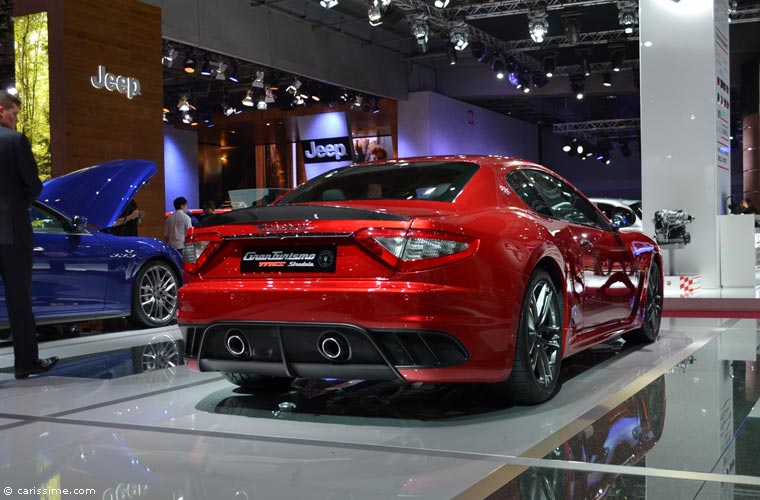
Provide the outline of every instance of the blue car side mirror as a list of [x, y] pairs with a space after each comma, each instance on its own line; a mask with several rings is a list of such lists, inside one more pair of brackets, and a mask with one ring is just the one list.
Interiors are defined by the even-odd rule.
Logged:
[[72, 220], [73, 231], [79, 233], [85, 231], [87, 226], [88, 221], [86, 217], [82, 216], [74, 216]]

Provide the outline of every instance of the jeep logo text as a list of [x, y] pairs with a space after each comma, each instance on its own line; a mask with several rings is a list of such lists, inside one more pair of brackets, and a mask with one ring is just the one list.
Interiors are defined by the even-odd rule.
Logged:
[[105, 66], [100, 65], [98, 68], [98, 74], [91, 76], [91, 82], [92, 86], [99, 89], [104, 88], [110, 91], [117, 91], [122, 94], [126, 95], [128, 99], [141, 95], [140, 83], [137, 78], [128, 77], [115, 75], [107, 72]]

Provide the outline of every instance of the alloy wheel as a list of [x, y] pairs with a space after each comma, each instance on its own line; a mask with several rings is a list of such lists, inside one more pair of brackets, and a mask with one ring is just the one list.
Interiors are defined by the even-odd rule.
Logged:
[[170, 269], [163, 265], [157, 265], [147, 270], [143, 275], [139, 285], [139, 300], [140, 306], [145, 315], [151, 320], [157, 323], [163, 323], [167, 322], [172, 318], [176, 311], [177, 305], [177, 281], [174, 275]]
[[559, 301], [548, 282], [541, 280], [535, 284], [530, 296], [529, 307], [526, 325], [527, 343], [530, 364], [536, 383], [545, 388], [550, 387], [557, 376], [561, 340], [560, 335], [561, 329], [560, 320]]

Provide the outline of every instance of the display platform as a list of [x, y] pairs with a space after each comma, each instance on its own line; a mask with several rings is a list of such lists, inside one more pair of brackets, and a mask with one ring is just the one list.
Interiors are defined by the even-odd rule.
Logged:
[[697, 293], [685, 294], [675, 290], [664, 289], [664, 304], [663, 315], [667, 317], [689, 317], [760, 318], [760, 287], [735, 287], [731, 288], [700, 288]]
[[[760, 395], [760, 380], [756, 368], [759, 329], [756, 320], [664, 318], [660, 338], [650, 346], [627, 346], [621, 340], [599, 346], [563, 361], [561, 390], [553, 400], [533, 407], [513, 407], [483, 385], [405, 385], [388, 382], [295, 380], [290, 386], [245, 394], [216, 373], [193, 373], [184, 366], [171, 366], [180, 347], [178, 328], [122, 332], [43, 342], [41, 356], [61, 355], [61, 364], [44, 376], [15, 381], [11, 373], [0, 373], [0, 487], [12, 489], [9, 498], [30, 498], [18, 492], [23, 488], [68, 489], [70, 498], [267, 499], [506, 499], [535, 498], [720, 499], [756, 498], [760, 491], [760, 426], [754, 407]], [[13, 362], [9, 347], [0, 348], [0, 367], [7, 370]]]

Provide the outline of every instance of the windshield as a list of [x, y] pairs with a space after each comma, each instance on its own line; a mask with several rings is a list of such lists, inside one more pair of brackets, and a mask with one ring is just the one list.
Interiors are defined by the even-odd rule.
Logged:
[[333, 170], [313, 179], [282, 198], [277, 204], [307, 203], [321, 201], [352, 200], [422, 200], [444, 202], [452, 202], [479, 167], [475, 164], [462, 162], [430, 162], [408, 163], [403, 162], [349, 167]]

